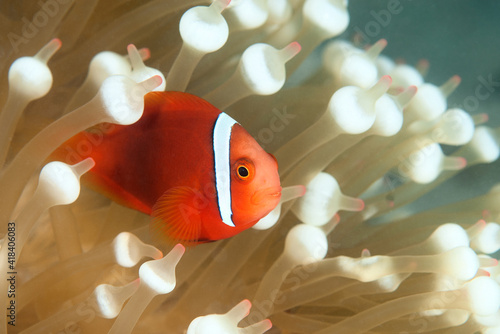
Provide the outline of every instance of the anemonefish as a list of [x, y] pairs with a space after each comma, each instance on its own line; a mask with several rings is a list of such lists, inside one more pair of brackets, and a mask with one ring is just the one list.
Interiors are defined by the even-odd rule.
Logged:
[[73, 164], [90, 156], [97, 164], [84, 177], [84, 182], [120, 204], [153, 216], [149, 227], [153, 236], [172, 242], [179, 242], [190, 245], [231, 237], [252, 226], [276, 207], [280, 200], [281, 190], [276, 158], [265, 151], [244, 128], [232, 118], [201, 98], [183, 92], [151, 92], [145, 96], [144, 114], [139, 121], [129, 126], [110, 125], [108, 131], [90, 129], [75, 136], [53, 153], [52, 158]]

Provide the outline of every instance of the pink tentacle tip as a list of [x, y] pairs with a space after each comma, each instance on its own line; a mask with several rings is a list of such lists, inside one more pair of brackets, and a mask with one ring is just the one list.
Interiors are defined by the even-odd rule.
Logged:
[[163, 82], [163, 80], [161, 76], [157, 75], [153, 76], [152, 79], [153, 77], [156, 85], [157, 83], [157, 86], [161, 85]]
[[369, 249], [365, 248], [361, 251], [361, 257], [370, 257], [371, 255], [371, 251], [370, 253]]
[[58, 38], [54, 38], [42, 47], [34, 57], [41, 61], [45, 63], [47, 63], [54, 54], [61, 48], [62, 44], [61, 40]]
[[217, 2], [218, 2], [218, 7], [222, 10], [226, 9], [230, 4], [231, 2], [231, 0], [215, 0], [214, 3]]
[[426, 59], [420, 59], [417, 63], [416, 65], [417, 69], [421, 74], [425, 74], [429, 68], [430, 66], [430, 62]]
[[300, 197], [304, 196], [306, 194], [307, 190], [307, 188], [303, 185], [299, 185], [300, 191], [301, 189]]
[[424, 59], [420, 59], [417, 64], [420, 66], [427, 67], [431, 66], [430, 65], [430, 63], [427, 59], [423, 58]]
[[[417, 93], [418, 89], [416, 86], [412, 85], [413, 86], [410, 86], [400, 94], [398, 95], [397, 99], [403, 108], [406, 107], [411, 100]], [[392, 89], [393, 88], [389, 89], [392, 90]]]
[[260, 330], [267, 331], [273, 328], [273, 324], [270, 319], [267, 319], [263, 320], [257, 324], [255, 324], [260, 326]]
[[408, 87], [407, 91], [413, 95], [415, 95], [418, 91], [418, 87], [414, 85], [412, 85]]
[[475, 277], [491, 277], [491, 273], [483, 269], [479, 269], [477, 272]]
[[403, 65], [407, 63], [407, 61], [403, 58], [396, 58], [395, 61], [396, 64], [399, 65]]
[[49, 43], [53, 44], [58, 47], [56, 48], [58, 49], [62, 46], [62, 42], [59, 38], [56, 38], [52, 39]]
[[283, 48], [284, 49], [279, 50], [280, 55], [281, 54], [283, 61], [287, 62], [288, 61], [297, 55], [301, 50], [301, 46], [298, 42], [294, 41]]
[[479, 125], [486, 123], [489, 121], [489, 115], [486, 113], [480, 113], [472, 116], [474, 121], [474, 123], [476, 126]]
[[351, 42], [356, 46], [360, 46], [362, 43], [363, 39], [363, 35], [361, 33], [357, 32], [356, 32], [352, 35]]
[[301, 44], [299, 42], [295, 41], [289, 44], [290, 48], [294, 50], [296, 54], [300, 52], [302, 48]]
[[458, 75], [454, 75], [450, 80], [454, 82], [456, 85], [460, 84], [462, 80], [460, 76]]
[[385, 75], [381, 77], [380, 82], [383, 82], [386, 83], [389, 87], [392, 83], [392, 77], [389, 75]]
[[248, 316], [250, 312], [252, 306], [252, 302], [251, 304], [250, 300], [246, 299], [241, 302], [241, 304], [244, 308], [245, 306], [246, 311], [244, 317]]
[[[186, 249], [185, 246], [179, 243], [174, 246], [174, 249], [176, 249], [182, 252], [183, 253], [184, 253]], [[157, 77], [160, 79], [160, 84], [161, 82], [162, 81], [160, 76], [154, 76]]]
[[359, 202], [357, 210], [359, 211], [363, 211], [365, 207], [365, 202], [363, 200], [359, 199]]
[[143, 88], [149, 91], [151, 91], [158, 87], [162, 84], [163, 80], [161, 76], [157, 75], [155, 75], [139, 83]]
[[485, 228], [487, 223], [486, 222], [484, 219], [481, 219], [477, 221], [476, 224], [477, 226], [481, 228], [481, 230]]
[[459, 167], [458, 168], [462, 169], [466, 167], [467, 165], [467, 160], [465, 158], [461, 157], [459, 157], [458, 160], [459, 161], [458, 164]]
[[148, 60], [151, 56], [151, 52], [149, 48], [142, 48], [138, 50], [138, 51], [143, 61]]
[[376, 54], [377, 53], [378, 54], [388, 45], [388, 41], [385, 39], [383, 38], [371, 45], [367, 45], [364, 47], [365, 51], [373, 50], [377, 50]]
[[128, 44], [127, 46], [127, 50], [129, 53], [133, 50], [137, 50], [136, 46], [133, 44]]
[[385, 39], [383, 38], [381, 39], [375, 43], [378, 44], [381, 46], [386, 47], [388, 43], [389, 42]]

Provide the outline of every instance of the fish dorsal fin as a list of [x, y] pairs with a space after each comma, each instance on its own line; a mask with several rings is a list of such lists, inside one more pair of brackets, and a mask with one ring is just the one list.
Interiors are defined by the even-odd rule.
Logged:
[[158, 199], [152, 210], [152, 220], [150, 224], [150, 231], [153, 238], [161, 242], [169, 245], [179, 243], [181, 243], [186, 246], [192, 246], [198, 244], [201, 231], [201, 213], [199, 209], [200, 205], [200, 200], [203, 200], [200, 193], [192, 188], [185, 186], [170, 188]]
[[151, 92], [145, 95], [145, 103], [148, 107], [147, 110], [152, 110], [157, 109], [173, 111], [198, 111], [202, 112], [213, 111], [220, 113], [218, 109], [208, 102], [194, 95], [185, 92], [169, 91], [164, 92]]

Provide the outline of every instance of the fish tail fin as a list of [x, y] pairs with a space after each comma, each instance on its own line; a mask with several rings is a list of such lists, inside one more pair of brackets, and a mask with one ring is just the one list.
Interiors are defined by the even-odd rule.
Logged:
[[152, 239], [161, 244], [173, 245], [180, 243], [187, 247], [194, 246], [203, 242], [200, 239], [202, 223], [201, 214], [197, 204], [197, 200], [200, 195], [194, 189], [184, 186], [172, 188], [168, 190], [161, 196], [153, 207], [151, 216], [152, 220], [150, 224], [150, 232]]

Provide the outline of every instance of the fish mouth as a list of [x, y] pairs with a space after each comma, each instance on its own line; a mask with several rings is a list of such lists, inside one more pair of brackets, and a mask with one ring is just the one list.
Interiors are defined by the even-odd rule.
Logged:
[[251, 199], [252, 203], [257, 205], [261, 204], [265, 201], [271, 201], [275, 200], [278, 202], [280, 201], [282, 188], [281, 186], [274, 186], [276, 187], [271, 187], [263, 189], [258, 191], [253, 195]]

